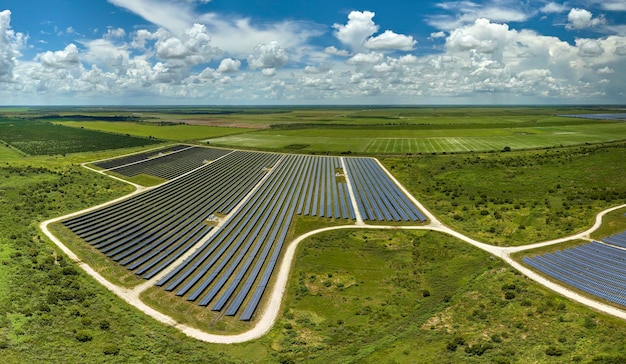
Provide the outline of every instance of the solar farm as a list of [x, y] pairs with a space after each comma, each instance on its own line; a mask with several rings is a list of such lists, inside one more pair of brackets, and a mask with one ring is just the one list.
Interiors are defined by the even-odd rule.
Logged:
[[297, 215], [341, 220], [353, 225], [357, 219], [357, 210], [362, 212], [362, 221], [407, 222], [423, 223], [427, 219], [414, 204], [397, 186], [374, 159], [276, 154], [180, 145], [95, 163], [98, 167], [131, 177], [141, 173], [169, 179], [166, 183], [122, 201], [63, 221], [70, 230], [114, 261], [147, 280], [157, 277], [156, 285], [184, 299], [245, 321], [252, 319], [268, 286], [283, 249], [292, 220]]
[[[0, 214], [0, 313], [0, 351], [7, 362], [65, 361], [252, 362], [595, 362], [606, 357], [623, 363], [626, 311], [626, 207], [624, 117], [609, 121], [602, 115], [587, 119], [578, 116], [611, 113], [609, 108], [431, 108], [229, 109], [223, 114], [199, 107], [167, 110], [122, 108], [69, 110], [37, 108], [11, 111], [10, 123], [33, 132], [0, 140], [0, 206], [10, 213]], [[41, 118], [52, 112], [63, 117], [44, 124], [60, 133], [39, 133]], [[137, 122], [112, 122], [98, 117], [138, 117]]]
[[592, 295], [626, 307], [626, 231], [605, 238], [600, 242], [596, 241], [564, 250], [531, 257], [524, 257], [523, 261], [527, 264], [556, 280], [564, 283]]

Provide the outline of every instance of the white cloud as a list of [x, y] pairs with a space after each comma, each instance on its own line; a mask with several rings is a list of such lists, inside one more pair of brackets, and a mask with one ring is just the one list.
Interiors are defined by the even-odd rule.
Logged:
[[[33, 102], [86, 103], [198, 103], [209, 102], [225, 104], [260, 103], [427, 103], [450, 102], [455, 103], [542, 102], [617, 102], [626, 88], [626, 74], [618, 71], [626, 68], [626, 37], [616, 35], [576, 39], [575, 46], [554, 36], [544, 36], [534, 31], [511, 27], [505, 22], [468, 17], [457, 27], [434, 33], [430, 37], [446, 39], [445, 46], [437, 48], [437, 53], [395, 54], [389, 50], [411, 50], [414, 46], [414, 38], [389, 31], [380, 33], [373, 19], [374, 13], [356, 12], [366, 20], [359, 29], [347, 26], [352, 22], [333, 28], [337, 37], [341, 29], [349, 29], [342, 41], [325, 49], [307, 41], [316, 28], [297, 22], [255, 25], [252, 20], [230, 19], [214, 14], [197, 15], [192, 12], [199, 3], [192, 0], [173, 0], [169, 3], [179, 8], [188, 6], [191, 21], [177, 33], [166, 29], [136, 30], [128, 36], [111, 27], [100, 39], [85, 40], [59, 51], [41, 52], [35, 61], [19, 61], [20, 40], [9, 27], [5, 12], [0, 13], [0, 66], [10, 56], [11, 83], [4, 83], [0, 89], [0, 103], [16, 102], [16, 95]], [[230, 45], [229, 51], [217, 46], [216, 41], [237, 43], [234, 39], [249, 34], [245, 45]], [[221, 24], [236, 34], [230, 35], [213, 27]], [[465, 2], [466, 9], [474, 6], [476, 13], [485, 6]], [[278, 35], [281, 25], [288, 29], [288, 34]], [[496, 0], [500, 9], [509, 0]], [[163, 1], [137, 0], [159, 5]], [[462, 6], [455, 2], [449, 9]], [[245, 52], [240, 58], [234, 52]]]
[[69, 44], [65, 49], [61, 51], [57, 51], [53, 52], [49, 51], [37, 55], [35, 60], [39, 60], [44, 66], [54, 68], [65, 68], [78, 66], [80, 64], [78, 52], [78, 48], [73, 44]]
[[369, 38], [365, 41], [364, 46], [369, 49], [378, 50], [397, 50], [408, 51], [412, 50], [417, 41], [414, 40], [412, 36], [409, 36], [397, 34], [390, 30], [386, 30], [385, 32], [377, 36]]
[[262, 74], [267, 77], [271, 77], [275, 75], [276, 75], [276, 69], [272, 67], [270, 68], [265, 68], [262, 70]]
[[609, 67], [610, 66], [605, 66], [605, 67], [598, 69], [597, 72], [599, 74], [611, 74], [615, 73], [615, 70]]
[[375, 52], [371, 52], [367, 53], [359, 53], [350, 58], [347, 62], [349, 64], [377, 64], [381, 62], [384, 58], [383, 54]]
[[107, 0], [112, 4], [126, 9], [161, 27], [165, 28], [174, 33], [179, 34], [185, 31], [193, 22], [194, 17], [191, 9], [188, 4], [178, 4], [169, 2], [162, 0]]
[[578, 52], [581, 57], [598, 57], [604, 53], [604, 49], [600, 41], [592, 39], [576, 39], [576, 44], [578, 48]]
[[[374, 37], [374, 33], [378, 32], [379, 26], [373, 22], [374, 12], [366, 11], [352, 11], [348, 16], [348, 21], [345, 25], [341, 24], [334, 24], [336, 38], [355, 52], [362, 52], [366, 50], [392, 51], [397, 50], [408, 51], [412, 50], [417, 41], [411, 36], [398, 34], [390, 30], [388, 30]], [[337, 50], [335, 47], [328, 47], [325, 52], [330, 53]]]
[[337, 56], [346, 57], [350, 56], [350, 52], [349, 52], [346, 50], [340, 50], [333, 46], [330, 46], [325, 48], [324, 53]]
[[453, 14], [443, 14], [427, 16], [426, 19], [428, 24], [441, 30], [449, 31], [472, 23], [480, 18], [485, 18], [497, 22], [522, 22], [527, 20], [534, 14], [530, 11], [524, 11], [524, 7], [518, 2], [511, 0], [498, 0], [486, 6], [469, 1], [458, 1], [439, 3], [437, 6]]
[[122, 28], [108, 28], [106, 33], [102, 36], [106, 39], [110, 39], [123, 38], [126, 36], [126, 31]]
[[509, 40], [512, 34], [509, 29], [508, 25], [504, 24], [493, 23], [486, 19], [477, 19], [474, 24], [461, 28], [453, 30], [450, 34], [446, 41], [446, 48], [454, 52], [473, 50], [483, 53], [491, 54], [502, 50]]
[[255, 47], [254, 53], [248, 56], [248, 64], [251, 69], [274, 69], [283, 66], [289, 60], [286, 51], [277, 42], [273, 41], [266, 44], [260, 44]]
[[593, 18], [593, 14], [589, 11], [584, 9], [572, 8], [568, 15], [568, 24], [566, 24], [566, 29], [584, 29], [594, 27], [601, 24], [605, 24], [605, 19], [601, 17], [599, 18]]
[[352, 11], [348, 16], [348, 21], [345, 25], [341, 24], [334, 24], [333, 26], [336, 30], [335, 35], [341, 42], [351, 48], [352, 50], [359, 51], [364, 49], [364, 41], [378, 31], [379, 27], [372, 20], [375, 15], [375, 12], [366, 11], [362, 12], [358, 11]]
[[593, 0], [592, 2], [601, 6], [604, 10], [611, 11], [626, 11], [626, 1], [624, 0]]
[[5, 81], [11, 81], [13, 78], [13, 70], [17, 62], [17, 58], [21, 55], [19, 51], [26, 44], [28, 37], [21, 33], [17, 33], [11, 29], [10, 20], [11, 22], [11, 11], [5, 10], [0, 12], [0, 82]]
[[437, 31], [439, 32], [434, 32], [430, 34], [430, 38], [432, 39], [445, 38], [447, 35], [447, 33], [443, 31]]
[[550, 2], [543, 6], [540, 10], [543, 13], [549, 13], [547, 14], [554, 13], [561, 13], [566, 12], [568, 8], [569, 9], [566, 5], [558, 3], [552, 2]]
[[235, 73], [239, 71], [241, 65], [241, 61], [232, 59], [233, 58], [224, 58], [220, 63], [217, 69], [218, 72], [223, 73]]

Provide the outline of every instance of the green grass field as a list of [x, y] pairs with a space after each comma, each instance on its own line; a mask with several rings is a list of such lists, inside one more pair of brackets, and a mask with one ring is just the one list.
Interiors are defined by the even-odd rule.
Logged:
[[211, 144], [237, 147], [272, 149], [287, 148], [293, 144], [306, 145], [301, 151], [320, 152], [327, 151], [337, 153], [346, 151], [371, 154], [441, 153], [497, 151], [507, 147], [515, 150], [544, 148], [562, 145], [573, 145], [621, 140], [626, 139], [626, 123], [613, 122], [609, 123], [596, 122], [580, 125], [543, 126], [502, 128], [485, 125], [470, 128], [460, 125], [456, 128], [427, 129], [423, 130], [416, 126], [411, 128], [397, 127], [390, 128], [374, 127], [342, 128], [326, 127], [286, 130], [266, 130], [236, 135], [220, 137], [211, 140]]
[[123, 122], [73, 121], [56, 122], [61, 125], [78, 128], [82, 127], [86, 129], [104, 131], [112, 133], [127, 134], [143, 137], [152, 137], [163, 140], [181, 141], [205, 139], [240, 133], [246, 129], [202, 126], [186, 125], [167, 125], [163, 126], [155, 124], [146, 123], [142, 124], [127, 122]]

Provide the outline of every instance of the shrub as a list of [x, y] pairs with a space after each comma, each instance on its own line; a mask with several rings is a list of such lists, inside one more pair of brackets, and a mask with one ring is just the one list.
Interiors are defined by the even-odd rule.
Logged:
[[488, 350], [492, 348], [493, 348], [493, 346], [489, 344], [482, 343], [480, 344], [470, 345], [465, 348], [465, 352], [469, 355], [481, 356]]
[[92, 340], [93, 340], [93, 336], [91, 332], [87, 330], [80, 330], [77, 332], [75, 337], [77, 341], [82, 342], [88, 342]]
[[551, 356], [559, 356], [563, 355], [563, 350], [555, 347], [556, 346], [550, 346], [545, 350], [546, 355]]
[[104, 356], [105, 355], [118, 355], [120, 350], [120, 348], [114, 344], [106, 344], [103, 349]]

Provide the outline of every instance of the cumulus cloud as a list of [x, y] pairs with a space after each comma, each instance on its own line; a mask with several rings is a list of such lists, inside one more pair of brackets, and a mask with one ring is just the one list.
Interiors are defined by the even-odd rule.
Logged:
[[414, 40], [412, 36], [409, 36], [397, 34], [390, 30], [386, 30], [385, 32], [377, 36], [369, 38], [365, 41], [364, 46], [369, 49], [376, 50], [397, 50], [408, 51], [412, 50], [417, 41]]
[[40, 61], [43, 65], [47, 67], [58, 68], [65, 68], [78, 66], [80, 62], [79, 59], [78, 48], [73, 44], [69, 44], [64, 50], [58, 51], [53, 52], [49, 51], [40, 54], [36, 56], [36, 59]]
[[434, 32], [430, 34], [430, 38], [432, 39], [445, 38], [447, 36], [446, 32], [442, 31], [437, 31], [439, 32]]
[[458, 51], [463, 51], [474, 50], [481, 53], [493, 53], [502, 49], [507, 43], [511, 35], [508, 25], [504, 24], [493, 23], [486, 19], [482, 18], [476, 20], [472, 25], [453, 30], [446, 41], [446, 47], [453, 52]]
[[350, 56], [350, 52], [349, 52], [346, 50], [340, 50], [338, 49], [334, 46], [330, 46], [325, 48], [324, 53], [337, 56], [346, 57]]
[[27, 41], [28, 37], [21, 33], [17, 33], [11, 29], [10, 20], [11, 22], [11, 13], [8, 9], [0, 12], [0, 81], [11, 81], [13, 78], [13, 70], [17, 62], [17, 57], [21, 56], [19, 49], [23, 47]]
[[157, 56], [166, 60], [180, 60], [191, 66], [207, 62], [216, 56], [220, 55], [221, 51], [217, 48], [211, 45], [211, 39], [204, 25], [196, 23], [192, 27], [185, 30], [181, 36], [174, 36], [163, 30], [159, 30], [157, 36], [158, 39], [155, 47]]
[[217, 69], [218, 72], [223, 73], [235, 73], [239, 71], [241, 65], [241, 61], [232, 59], [233, 58], [224, 58], [220, 63]]
[[605, 19], [601, 17], [599, 18], [593, 18], [593, 14], [589, 11], [584, 9], [572, 8], [568, 15], [568, 24], [566, 24], [566, 29], [584, 29], [594, 27], [601, 24], [605, 24]]
[[[361, 52], [367, 49], [372, 50], [390, 51], [397, 50], [408, 51], [412, 50], [417, 41], [411, 36], [398, 34], [388, 29], [380, 35], [373, 36], [379, 30], [379, 26], [374, 23], [373, 18], [376, 13], [368, 11], [352, 11], [348, 16], [348, 22], [345, 24], [335, 24], [332, 26], [336, 29], [335, 34], [338, 40], [356, 52]], [[333, 50], [337, 50], [333, 46]]]
[[348, 21], [345, 25], [341, 24], [334, 24], [333, 26], [336, 30], [335, 35], [342, 43], [354, 50], [363, 50], [364, 46], [363, 45], [366, 39], [378, 31], [379, 27], [372, 20], [375, 15], [375, 12], [366, 11], [362, 12], [358, 11], [352, 11], [348, 16]]
[[126, 31], [122, 28], [108, 28], [106, 33], [102, 36], [106, 39], [110, 39], [123, 38], [126, 36]]
[[376, 64], [381, 62], [384, 58], [383, 54], [375, 52], [370, 52], [368, 53], [359, 53], [350, 58], [347, 62], [349, 64], [357, 64], [355, 65], [364, 64]]
[[276, 69], [272, 67], [270, 68], [266, 68], [262, 69], [262, 74], [267, 77], [271, 77], [275, 75], [276, 75]]
[[576, 44], [578, 48], [578, 54], [582, 57], [598, 57], [604, 53], [604, 49], [601, 44], [598, 40], [590, 39], [576, 39]]
[[254, 53], [248, 56], [248, 64], [251, 69], [274, 69], [283, 66], [288, 60], [288, 56], [286, 50], [281, 47], [277, 42], [273, 41], [266, 44], [260, 44], [255, 47]]

